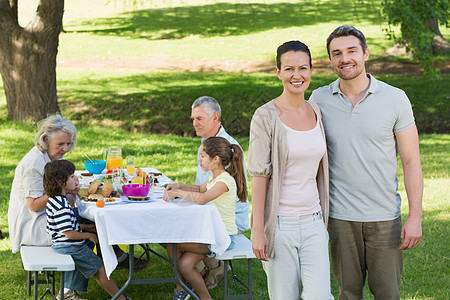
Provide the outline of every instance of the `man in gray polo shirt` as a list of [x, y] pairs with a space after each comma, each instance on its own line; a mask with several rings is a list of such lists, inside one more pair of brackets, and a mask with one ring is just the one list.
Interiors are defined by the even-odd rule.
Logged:
[[[330, 179], [330, 214], [329, 227], [332, 265], [334, 275], [340, 287], [339, 299], [362, 299], [363, 289], [367, 273], [369, 287], [376, 299], [400, 299], [398, 288], [400, 282], [403, 265], [402, 250], [413, 248], [420, 240], [422, 235], [421, 227], [423, 182], [419, 151], [418, 135], [409, 99], [403, 91], [378, 80], [365, 71], [365, 62], [369, 57], [369, 52], [364, 35], [352, 26], [344, 25], [335, 29], [327, 39], [327, 48], [332, 67], [339, 77], [335, 82], [314, 91], [310, 99], [320, 105], [327, 139], [329, 159]], [[403, 226], [401, 218], [401, 200], [397, 190], [398, 185], [397, 172], [397, 146], [403, 166], [404, 180], [409, 206], [409, 215]]]

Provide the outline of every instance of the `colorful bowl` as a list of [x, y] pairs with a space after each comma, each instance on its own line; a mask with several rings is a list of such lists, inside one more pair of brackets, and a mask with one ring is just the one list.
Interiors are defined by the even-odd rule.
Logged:
[[85, 160], [84, 165], [87, 171], [94, 174], [101, 174], [104, 169], [105, 169], [106, 165], [106, 161], [102, 160], [93, 160], [92, 162], [90, 161], [86, 161]]
[[128, 197], [143, 197], [147, 196], [150, 190], [151, 185], [143, 184], [128, 184], [122, 186], [123, 193]]

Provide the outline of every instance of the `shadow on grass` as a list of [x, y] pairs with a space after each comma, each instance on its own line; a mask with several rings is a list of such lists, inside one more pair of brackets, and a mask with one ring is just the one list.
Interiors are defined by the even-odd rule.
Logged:
[[[250, 122], [255, 109], [282, 93], [281, 84], [274, 74], [257, 73], [247, 74], [184, 72], [159, 72], [153, 73], [130, 74], [122, 77], [87, 77], [77, 81], [58, 81], [61, 108], [64, 114], [80, 126], [96, 125], [118, 127], [131, 132], [143, 132], [163, 134], [169, 133], [182, 136], [194, 136], [194, 131], [191, 123], [190, 116], [192, 102], [197, 98], [204, 95], [215, 97], [222, 106], [222, 123], [230, 134], [238, 136], [248, 136]], [[418, 128], [421, 133], [449, 132], [450, 122], [447, 117], [449, 112], [445, 81], [426, 82], [422, 77], [377, 76], [382, 80], [405, 90], [412, 102]], [[312, 91], [335, 80], [335, 75], [317, 75], [312, 78], [312, 83], [306, 94], [307, 99]], [[434, 94], [432, 98], [426, 96], [432, 83], [434, 87]], [[416, 85], [421, 85], [423, 89], [418, 90]]]
[[383, 21], [380, 16], [378, 7], [371, 1], [355, 5], [355, 1], [335, 0], [337, 1], [302, 1], [298, 3], [275, 3], [271, 4], [261, 3], [220, 3], [198, 6], [188, 6], [141, 10], [125, 13], [116, 18], [96, 19], [73, 24], [98, 28], [93, 30], [74, 30], [78, 32], [88, 32], [100, 35], [124, 36], [134, 38], [140, 38], [156, 40], [163, 39], [180, 39], [188, 37], [234, 36], [260, 32], [275, 28], [280, 29], [289, 28], [295, 26], [306, 26], [329, 22], [340, 23], [350, 20], [357, 22], [363, 21], [381, 25]]

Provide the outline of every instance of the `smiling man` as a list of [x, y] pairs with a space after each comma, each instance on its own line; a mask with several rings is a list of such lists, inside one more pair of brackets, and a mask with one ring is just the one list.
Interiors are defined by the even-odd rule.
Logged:
[[[398, 287], [401, 279], [403, 264], [402, 250], [410, 249], [419, 243], [422, 235], [421, 221], [422, 209], [423, 182], [419, 151], [418, 134], [409, 100], [403, 91], [378, 80], [366, 72], [365, 63], [369, 57], [369, 52], [364, 35], [352, 26], [344, 25], [335, 29], [327, 39], [327, 48], [332, 67], [339, 78], [328, 86], [315, 90], [309, 99], [320, 105], [327, 141], [330, 177], [330, 211], [329, 226], [332, 268], [334, 275], [340, 287], [339, 299], [362, 299], [364, 286], [367, 273], [369, 287], [376, 299], [400, 299]], [[397, 151], [400, 155], [403, 167], [405, 187], [409, 205], [409, 214], [403, 226], [401, 218], [401, 199], [398, 192], [397, 165]]]
[[[219, 104], [216, 99], [208, 96], [202, 96], [195, 100], [192, 106], [191, 118], [196, 132], [196, 135], [202, 137], [202, 142], [206, 139], [216, 136], [226, 138], [231, 144], [235, 144], [240, 147], [239, 143], [225, 131], [224, 127], [220, 124], [221, 109]], [[216, 287], [223, 278], [223, 262], [219, 263], [220, 262], [214, 259], [205, 259], [204, 262], [208, 268], [208, 272], [205, 276], [205, 283], [209, 289]], [[244, 202], [239, 201], [239, 198], [236, 198], [235, 221], [237, 226], [240, 231], [246, 231], [249, 227], [249, 212], [250, 206], [248, 200]], [[200, 165], [199, 159], [200, 155], [200, 149], [199, 147], [197, 159], [197, 172], [195, 185], [200, 185], [207, 181], [209, 178], [210, 171], [203, 171]], [[243, 163], [244, 171], [247, 180], [247, 174], [244, 156]]]

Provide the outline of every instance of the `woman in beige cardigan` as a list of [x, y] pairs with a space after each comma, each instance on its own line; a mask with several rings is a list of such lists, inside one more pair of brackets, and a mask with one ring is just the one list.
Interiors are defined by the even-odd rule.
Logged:
[[248, 158], [248, 170], [253, 177], [252, 192], [252, 240], [253, 252], [261, 260], [268, 279], [269, 295], [271, 299], [298, 299], [301, 293], [302, 299], [333, 299], [330, 290], [330, 272], [328, 252], [328, 235], [326, 228], [328, 213], [328, 167], [325, 138], [320, 111], [317, 104], [305, 102], [304, 94], [310, 83], [312, 68], [310, 51], [306, 45], [298, 41], [289, 41], [277, 48], [277, 75], [283, 84], [283, 94], [257, 109], [252, 119], [250, 130], [250, 142]]

